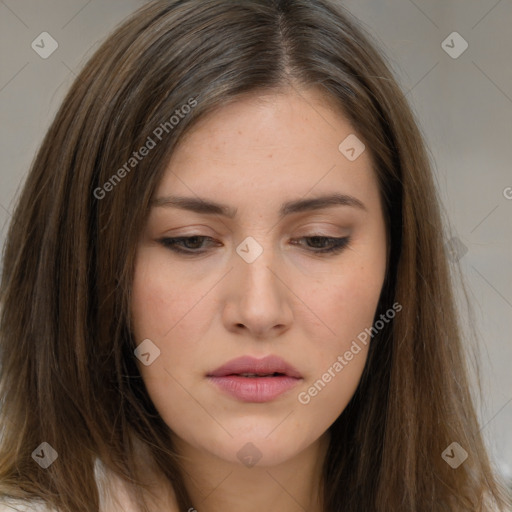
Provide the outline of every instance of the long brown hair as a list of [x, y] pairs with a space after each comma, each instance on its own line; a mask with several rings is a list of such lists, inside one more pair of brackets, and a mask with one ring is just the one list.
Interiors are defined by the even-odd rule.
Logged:
[[[326, 511], [486, 511], [485, 498], [505, 506], [505, 492], [492, 471], [479, 430], [469, 386], [460, 330], [451, 289], [439, 204], [425, 147], [409, 106], [373, 41], [341, 7], [323, 0], [161, 0], [147, 4], [128, 19], [101, 46], [74, 82], [39, 150], [13, 216], [5, 248], [1, 292], [1, 398], [0, 495], [22, 498], [39, 498], [65, 512], [98, 511], [99, 496], [94, 477], [94, 462], [97, 458], [138, 491], [137, 502], [144, 511], [143, 486], [136, 473], [137, 459], [134, 438], [149, 449], [155, 465], [174, 487], [181, 511], [194, 506], [185, 488], [183, 475], [166, 426], [152, 404], [136, 366], [130, 319], [130, 295], [135, 251], [153, 193], [175, 147], [200, 118], [246, 93], [273, 92], [317, 86], [345, 114], [370, 151], [384, 203], [390, 247], [389, 265], [377, 316], [398, 301], [404, 308], [373, 340], [362, 379], [352, 401], [331, 427], [331, 445], [324, 465], [324, 507]], [[44, 441], [59, 453], [57, 460], [43, 471], [30, 455]], [[440, 455], [455, 440], [470, 456], [455, 470]], [[142, 146], [150, 147], [143, 159], [133, 156]]]

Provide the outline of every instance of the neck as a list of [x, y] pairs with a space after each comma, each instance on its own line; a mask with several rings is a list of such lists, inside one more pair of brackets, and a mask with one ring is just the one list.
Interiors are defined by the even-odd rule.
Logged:
[[250, 467], [225, 461], [218, 458], [211, 454], [200, 452], [178, 440], [176, 444], [180, 453], [184, 457], [183, 472], [187, 488], [195, 506], [202, 512], [215, 512], [219, 510], [226, 512], [258, 512], [262, 510], [279, 510], [283, 512], [302, 512], [306, 510], [313, 512], [322, 512], [322, 471], [329, 441], [328, 431], [314, 443], [291, 458], [276, 465], [263, 467], [257, 465]]

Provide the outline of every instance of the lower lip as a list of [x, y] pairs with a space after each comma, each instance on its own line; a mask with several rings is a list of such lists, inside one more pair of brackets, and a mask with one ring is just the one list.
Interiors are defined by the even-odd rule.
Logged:
[[239, 400], [246, 402], [261, 403], [273, 400], [282, 394], [296, 386], [301, 379], [285, 376], [253, 377], [244, 377], [236, 375], [230, 375], [221, 377], [210, 377], [208, 378], [224, 391]]

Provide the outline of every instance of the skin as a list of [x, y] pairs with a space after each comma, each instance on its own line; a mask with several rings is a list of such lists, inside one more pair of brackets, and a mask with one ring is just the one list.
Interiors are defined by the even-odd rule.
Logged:
[[[137, 250], [132, 307], [136, 343], [149, 339], [160, 349], [160, 355], [149, 367], [138, 363], [151, 400], [170, 429], [184, 465], [187, 486], [200, 512], [281, 510], [286, 511], [322, 511], [318, 488], [331, 426], [353, 396], [365, 364], [368, 347], [361, 344], [361, 351], [307, 404], [299, 403], [298, 394], [308, 390], [348, 349], [359, 333], [372, 325], [386, 271], [386, 231], [378, 185], [368, 150], [351, 162], [338, 149], [340, 142], [355, 131], [340, 112], [332, 108], [319, 90], [290, 90], [270, 95], [248, 95], [225, 106], [201, 120], [176, 149], [154, 197], [177, 195], [209, 199], [238, 209], [234, 219], [162, 206], [153, 206]], [[237, 356], [250, 355], [258, 358], [271, 354], [278, 355], [298, 369], [303, 378], [296, 387], [268, 403], [244, 403], [222, 392], [207, 379], [205, 375]], [[279, 221], [278, 210], [283, 201], [312, 197], [335, 192], [357, 197], [367, 210], [345, 205], [291, 214]], [[194, 257], [173, 252], [159, 241], [165, 236], [210, 236], [216, 243], [196, 241], [185, 247], [208, 252]], [[338, 254], [313, 253], [318, 246], [305, 236], [350, 237], [349, 245]], [[243, 260], [234, 249], [249, 235], [262, 246], [263, 252], [252, 264]], [[245, 467], [236, 454], [247, 443], [254, 443], [262, 457], [254, 467]]]

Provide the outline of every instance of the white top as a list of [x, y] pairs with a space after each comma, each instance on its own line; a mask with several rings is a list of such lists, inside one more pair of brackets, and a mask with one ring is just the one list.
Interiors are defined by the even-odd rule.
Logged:
[[[100, 498], [100, 512], [137, 512], [128, 496], [125, 485], [116, 475], [111, 474], [107, 475], [106, 469], [98, 458], [94, 468], [95, 476], [98, 487]], [[29, 501], [0, 498], [0, 512], [11, 512], [15, 511], [24, 512], [59, 512], [48, 507], [40, 500]]]

